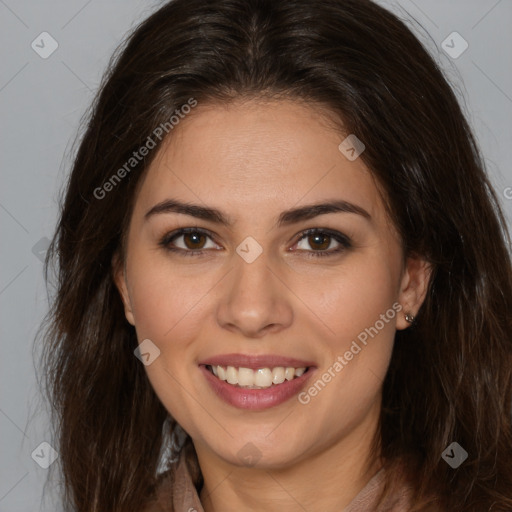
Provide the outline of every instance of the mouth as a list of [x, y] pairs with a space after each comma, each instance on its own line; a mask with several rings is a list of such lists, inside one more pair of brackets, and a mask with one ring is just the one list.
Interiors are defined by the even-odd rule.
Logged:
[[289, 367], [279, 366], [271, 368], [269, 367], [254, 369], [244, 367], [240, 367], [216, 365], [205, 365], [206, 369], [219, 380], [236, 387], [250, 389], [266, 389], [280, 385], [287, 381], [291, 381], [300, 377], [308, 371], [311, 367]]
[[224, 402], [237, 408], [257, 411], [271, 408], [287, 402], [301, 391], [313, 377], [316, 367], [313, 362], [287, 357], [272, 355], [266, 355], [252, 356], [240, 354], [227, 354], [209, 358], [200, 362], [199, 367], [211, 390]]

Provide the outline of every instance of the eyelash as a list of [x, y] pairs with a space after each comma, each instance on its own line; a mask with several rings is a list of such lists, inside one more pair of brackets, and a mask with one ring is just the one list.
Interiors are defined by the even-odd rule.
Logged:
[[[312, 258], [333, 256], [337, 255], [352, 247], [352, 243], [348, 237], [339, 232], [327, 229], [311, 228], [300, 233], [298, 238], [294, 245], [298, 243], [309, 236], [318, 234], [325, 235], [333, 239], [339, 243], [341, 247], [333, 250], [312, 251], [308, 251], [308, 257], [314, 257]], [[179, 253], [184, 256], [202, 256], [207, 250], [202, 249], [196, 250], [188, 249], [188, 250], [170, 246], [171, 242], [183, 235], [192, 233], [201, 234], [213, 239], [211, 232], [198, 228], [182, 228], [167, 234], [160, 240], [159, 245], [167, 251], [175, 253]]]

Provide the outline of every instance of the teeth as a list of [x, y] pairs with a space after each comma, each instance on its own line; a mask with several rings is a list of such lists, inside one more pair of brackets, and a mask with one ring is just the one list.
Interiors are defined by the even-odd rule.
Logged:
[[[251, 369], [243, 368], [239, 368], [238, 373], [238, 384], [241, 386], [250, 386], [254, 385], [254, 373]], [[228, 371], [230, 368], [232, 369], [236, 371], [237, 370], [232, 367], [228, 367]]]
[[273, 369], [272, 374], [272, 380], [273, 384], [280, 384], [284, 382], [285, 378], [285, 369], [282, 367], [278, 367]]
[[227, 382], [230, 384], [238, 384], [238, 371], [233, 367], [228, 365], [226, 374], [227, 378]]
[[[219, 379], [224, 381], [227, 380], [226, 370], [221, 366], [216, 366], [217, 375]], [[213, 366], [212, 369], [213, 371]], [[214, 373], [215, 375], [215, 370]]]
[[262, 368], [264, 369], [259, 369], [255, 372], [251, 371], [254, 375], [254, 385], [261, 387], [270, 387], [272, 383], [272, 371], [268, 368]]
[[285, 371], [285, 379], [289, 381], [293, 379], [295, 374], [295, 369], [292, 367], [287, 367]]
[[224, 367], [222, 366], [210, 366], [212, 373], [221, 380], [226, 381], [230, 384], [248, 388], [259, 389], [267, 388], [273, 385], [277, 385], [282, 383], [286, 380], [290, 381], [296, 377], [300, 377], [306, 371], [305, 367], [298, 368], [288, 367], [262, 368], [255, 370], [243, 367], [238, 368], [231, 366]]

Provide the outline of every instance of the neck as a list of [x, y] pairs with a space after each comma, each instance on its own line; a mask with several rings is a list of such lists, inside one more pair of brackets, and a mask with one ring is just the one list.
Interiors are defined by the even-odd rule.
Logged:
[[380, 468], [381, 464], [379, 456], [371, 454], [370, 448], [378, 423], [378, 411], [374, 411], [365, 421], [347, 435], [326, 447], [307, 454], [290, 464], [263, 468], [257, 467], [242, 467], [227, 462], [211, 453], [196, 448], [204, 482], [200, 496], [205, 512], [233, 512], [242, 510], [248, 512], [265, 510], [271, 512], [295, 512], [299, 510], [343, 510], [359, 493]]

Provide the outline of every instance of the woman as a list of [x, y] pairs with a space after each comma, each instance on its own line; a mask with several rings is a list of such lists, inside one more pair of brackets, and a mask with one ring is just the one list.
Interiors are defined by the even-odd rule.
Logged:
[[252, 0], [175, 0], [165, 5], [136, 29], [106, 75], [76, 156], [47, 264], [57, 258], [58, 287], [48, 329], [45, 361], [60, 437], [60, 456], [66, 489], [65, 502], [78, 511], [187, 511], [276, 510], [503, 511], [512, 509], [511, 433], [512, 367], [512, 274], [506, 226], [473, 137], [452, 90], [427, 52], [401, 21], [369, 0], [284, 1]]

